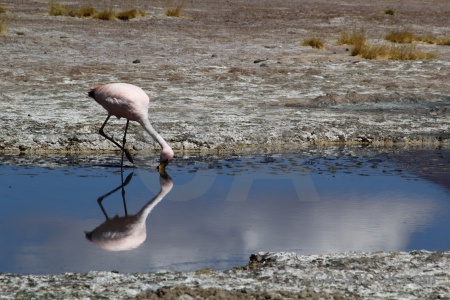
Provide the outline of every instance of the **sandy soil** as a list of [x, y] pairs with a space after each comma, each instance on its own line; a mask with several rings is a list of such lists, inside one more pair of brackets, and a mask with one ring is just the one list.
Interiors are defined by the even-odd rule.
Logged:
[[[381, 42], [385, 34], [393, 30], [407, 29], [418, 35], [450, 36], [450, 5], [445, 0], [421, 1], [403, 1], [393, 5], [391, 1], [218, 1], [186, 1], [182, 18], [165, 17], [163, 10], [164, 1], [120, 1], [92, 2], [98, 10], [111, 3], [117, 11], [134, 7], [144, 9], [149, 13], [145, 18], [124, 22], [47, 16], [48, 0], [4, 2], [0, 4], [7, 9], [8, 28], [1, 40], [0, 57], [0, 115], [2, 122], [0, 133], [0, 150], [21, 152], [60, 151], [102, 151], [114, 149], [113, 145], [98, 135], [97, 131], [106, 116], [106, 111], [85, 95], [90, 87], [109, 82], [124, 81], [141, 86], [151, 97], [150, 113], [153, 124], [176, 150], [218, 150], [245, 147], [301, 147], [313, 144], [349, 144], [360, 143], [376, 145], [449, 145], [450, 105], [449, 89], [450, 69], [450, 47], [417, 43], [417, 49], [438, 55], [437, 59], [417, 61], [367, 60], [351, 56], [344, 46], [335, 46], [341, 32], [365, 27], [371, 42]], [[133, 150], [152, 150], [158, 147], [145, 136], [139, 125], [133, 125], [128, 140]], [[299, 45], [302, 40], [312, 36], [325, 40], [325, 51]], [[120, 139], [125, 121], [114, 120], [106, 129]], [[383, 13], [388, 7], [396, 12], [393, 16]], [[63, 1], [68, 5], [78, 6], [76, 1]]]

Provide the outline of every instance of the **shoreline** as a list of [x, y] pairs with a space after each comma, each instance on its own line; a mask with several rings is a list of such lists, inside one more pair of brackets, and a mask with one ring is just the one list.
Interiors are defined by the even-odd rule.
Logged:
[[450, 268], [450, 252], [410, 251], [412, 252], [383, 252], [357, 253], [353, 252], [319, 255], [303, 255], [281, 252], [277, 253], [263, 252], [252, 254], [248, 265], [223, 271], [218, 271], [209, 269], [185, 272], [162, 271], [154, 273], [130, 274], [120, 274], [116, 272], [91, 272], [83, 274], [67, 273], [56, 275], [32, 275], [0, 274], [1, 299], [30, 299], [35, 298], [72, 299], [93, 299], [106, 297], [112, 299], [189, 299], [193, 297], [200, 299], [256, 299], [262, 297], [269, 299], [319, 299], [323, 298], [346, 299], [384, 299], [389, 298], [428, 299], [445, 298], [450, 292]]

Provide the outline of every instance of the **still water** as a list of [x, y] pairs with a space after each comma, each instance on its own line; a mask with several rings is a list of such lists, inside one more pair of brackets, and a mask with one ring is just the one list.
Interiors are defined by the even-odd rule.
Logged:
[[450, 250], [450, 182], [448, 178], [450, 163], [449, 150], [428, 150], [399, 153], [354, 154], [350, 152], [270, 154], [251, 156], [206, 157], [186, 156], [177, 158], [167, 169], [171, 179], [160, 178], [157, 172], [155, 157], [143, 156], [135, 158], [137, 168], [127, 167], [120, 173], [118, 156], [76, 157], [72, 156], [28, 157], [1, 156], [0, 169], [0, 272], [35, 274], [57, 274], [63, 272], [86, 272], [91, 270], [129, 272], [146, 272], [162, 270], [194, 270], [204, 268], [223, 269], [245, 264], [250, 254], [259, 251], [294, 251], [301, 254], [312, 254], [351, 251], [397, 251], [419, 249], [438, 251]]

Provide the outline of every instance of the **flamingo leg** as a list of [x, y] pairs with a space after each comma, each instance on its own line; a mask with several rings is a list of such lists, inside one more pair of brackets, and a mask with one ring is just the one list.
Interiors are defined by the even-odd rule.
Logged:
[[127, 118], [127, 124], [126, 122], [125, 130], [122, 142], [123, 142], [123, 146], [125, 149], [126, 137], [127, 131], [128, 129], [129, 121]]
[[[126, 140], [126, 136], [129, 124], [129, 119], [127, 119], [127, 124], [126, 122], [125, 130], [122, 142], [122, 148], [128, 160], [132, 163], [134, 163], [131, 155], [127, 149], [125, 147]], [[123, 163], [123, 153], [122, 155], [122, 165]]]
[[[123, 172], [121, 172], [121, 178], [122, 184], [121, 188], [123, 204], [124, 208], [125, 216], [127, 216], [128, 215], [126, 203], [125, 194], [125, 189], [124, 187], [128, 184], [131, 179], [130, 175], [134, 174], [133, 173], [133, 172], [128, 176], [125, 183], [124, 184], [123, 177]], [[123, 158], [123, 153], [122, 155], [122, 160]], [[127, 123], [128, 125], [128, 122]]]
[[121, 176], [121, 180], [122, 184], [116, 188], [109, 192], [104, 195], [100, 196], [97, 200], [98, 203], [104, 215], [107, 220], [111, 220], [110, 219], [107, 213], [102, 204], [103, 200], [111, 195], [120, 189], [122, 190], [122, 199], [124, 207], [125, 213], [126, 216], [127, 214], [127, 210], [125, 196], [125, 192], [124, 187], [129, 184], [131, 180], [134, 173], [135, 172], [131, 172], [126, 178], [124, 182], [123, 179], [123, 173]]
[[[99, 134], [105, 138], [112, 142], [124, 152], [128, 160], [132, 163], [133, 163], [133, 160], [131, 155], [128, 150], [124, 148], [125, 147], [119, 144], [112, 138], [105, 134], [103, 129], [111, 116], [112, 115], [108, 115], [104, 122], [99, 130]], [[125, 130], [125, 134], [123, 139], [125, 142], [125, 137], [127, 132], [128, 124], [129, 120], [127, 120], [127, 124]], [[123, 160], [122, 163], [123, 165]]]

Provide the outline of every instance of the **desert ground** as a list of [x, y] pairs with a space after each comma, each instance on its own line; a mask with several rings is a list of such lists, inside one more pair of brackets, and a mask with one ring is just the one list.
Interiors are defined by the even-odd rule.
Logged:
[[[91, 5], [97, 9], [112, 8], [118, 11], [137, 7], [147, 13], [145, 17], [126, 21], [48, 15], [49, 0], [20, 1], [0, 1], [6, 12], [0, 15], [7, 27], [0, 37], [0, 152], [5, 153], [95, 153], [115, 151], [113, 145], [98, 135], [98, 129], [108, 114], [86, 94], [91, 87], [110, 82], [128, 82], [142, 87], [150, 97], [150, 121], [179, 155], [187, 151], [210, 152], [232, 151], [237, 152], [247, 149], [297, 149], [305, 147], [350, 146], [412, 148], [426, 149], [450, 147], [450, 46], [414, 42], [415, 50], [434, 54], [436, 58], [415, 60], [370, 59], [350, 55], [350, 45], [336, 45], [341, 33], [364, 29], [371, 44], [383, 44], [385, 35], [392, 31], [407, 30], [417, 35], [450, 38], [450, 3], [445, 0], [418, 1], [348, 0], [329, 1], [237, 0], [218, 1], [200, 0], [185, 0], [180, 17], [167, 17], [164, 12], [165, 8], [178, 2], [133, 0], [125, 1], [63, 1], [59, 3], [72, 7]], [[351, 254], [299, 257], [294, 254], [262, 254], [247, 267], [221, 272], [208, 270], [191, 273], [138, 274], [130, 275], [108, 273], [66, 274], [58, 276], [22, 276], [11, 274], [0, 274], [1, 299], [64, 298], [156, 298], [211, 299], [236, 297], [242, 299], [328, 298], [339, 299], [372, 299], [395, 298], [421, 299], [444, 298], [449, 296], [449, 253], [405, 253]], [[366, 282], [321, 280], [320, 284], [311, 279], [324, 268], [326, 261], [333, 272], [400, 274], [401, 279], [386, 285], [383, 280]], [[157, 151], [159, 147], [147, 137], [139, 125], [133, 123], [127, 140], [129, 148], [136, 152]], [[125, 121], [115, 119], [104, 129], [120, 141]], [[302, 45], [302, 41], [313, 36], [324, 41], [324, 50]], [[427, 281], [432, 274], [435, 281]]]
[[[393, 30], [408, 30], [418, 35], [450, 36], [450, 5], [445, 1], [400, 1], [393, 5], [391, 1], [185, 1], [181, 17], [167, 17], [164, 13], [165, 1], [83, 1], [60, 2], [68, 6], [92, 5], [97, 9], [112, 7], [118, 11], [136, 7], [147, 12], [146, 17], [127, 21], [55, 16], [48, 16], [48, 1], [2, 1], [7, 22], [6, 32], [1, 36], [0, 60], [0, 113], [1, 119], [0, 150], [6, 152], [85, 152], [112, 151], [114, 146], [96, 133], [107, 115], [105, 110], [85, 95], [90, 88], [109, 82], [128, 82], [142, 87], [150, 96], [150, 121], [176, 151], [213, 151], [248, 148], [296, 148], [313, 145], [348, 144], [369, 144], [375, 146], [449, 146], [449, 110], [450, 46], [414, 42], [418, 50], [436, 55], [435, 59], [413, 60], [364, 59], [350, 54], [348, 45], [335, 45], [342, 33], [364, 28], [371, 43], [384, 43], [383, 37]], [[133, 124], [128, 139], [129, 147], [136, 151], [155, 150], [159, 147], [146, 137], [139, 125]], [[120, 140], [125, 120], [112, 120], [105, 130]], [[315, 36], [324, 41], [324, 49], [301, 46], [302, 40]], [[394, 15], [385, 14], [385, 9], [393, 9]]]

